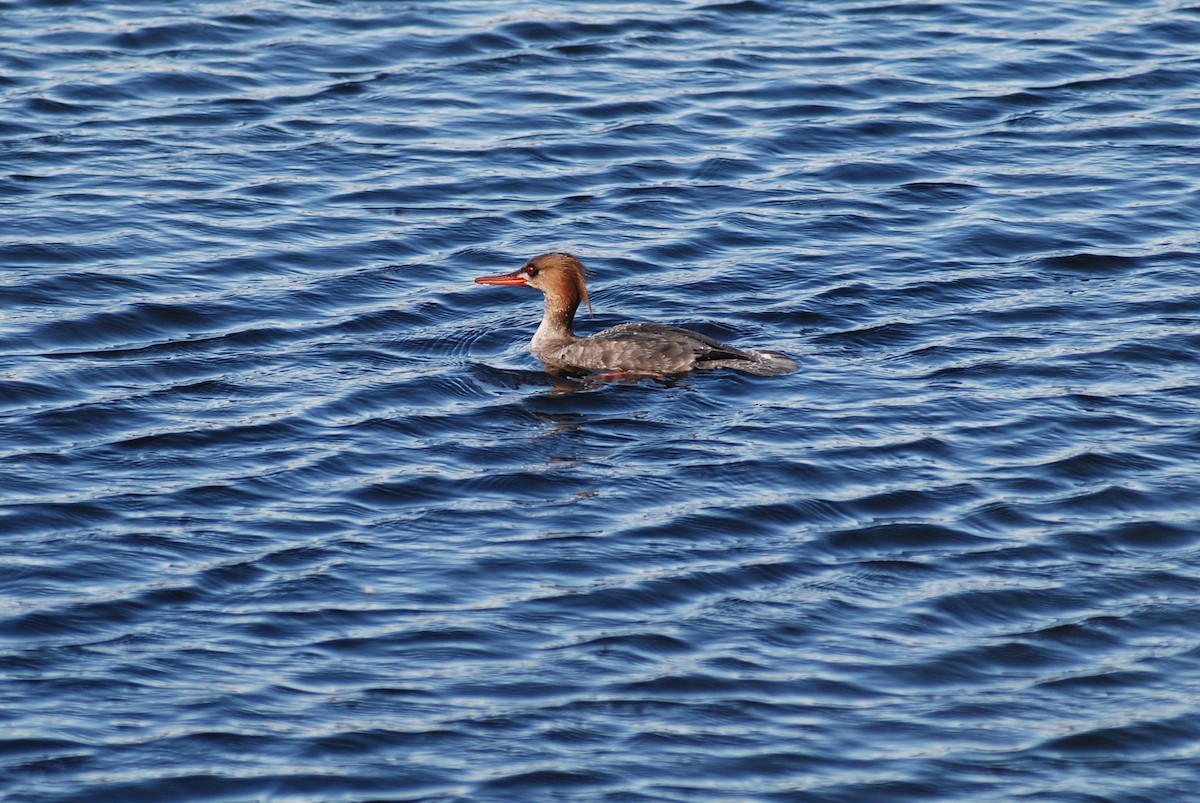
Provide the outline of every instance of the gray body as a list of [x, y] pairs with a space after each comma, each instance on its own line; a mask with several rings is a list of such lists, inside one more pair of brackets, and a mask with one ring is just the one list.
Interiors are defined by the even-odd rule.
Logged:
[[564, 336], [560, 333], [544, 333], [542, 326], [531, 342], [531, 350], [549, 371], [568, 373], [601, 371], [654, 374], [678, 374], [700, 369], [730, 368], [758, 375], [772, 375], [795, 370], [796, 364], [782, 354], [737, 349], [696, 332], [682, 328], [651, 323], [625, 323], [586, 337]]

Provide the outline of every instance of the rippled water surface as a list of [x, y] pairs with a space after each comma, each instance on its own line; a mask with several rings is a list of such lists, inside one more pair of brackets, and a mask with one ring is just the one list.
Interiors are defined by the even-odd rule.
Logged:
[[[0, 2], [0, 797], [19, 801], [366, 800], [1184, 800], [1200, 787], [1200, 5], [1170, 0], [719, 2], [88, 2]], [[594, 272], [592, 329], [635, 318], [687, 325], [731, 343], [792, 353], [801, 371], [770, 379], [718, 371], [662, 380], [569, 382], [545, 374], [526, 348], [542, 308], [537, 292], [472, 284], [551, 249], [576, 252]]]

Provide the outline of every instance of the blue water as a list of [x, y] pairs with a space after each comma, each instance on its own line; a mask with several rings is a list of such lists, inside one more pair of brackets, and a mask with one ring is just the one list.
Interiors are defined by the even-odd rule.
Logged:
[[[111, 2], [23, 0], [0, 5], [0, 798], [21, 801], [609, 800], [614, 801], [1185, 800], [1200, 791], [1200, 6], [1174, 0], [598, 2]], [[575, 383], [547, 376], [526, 348], [542, 309], [537, 292], [472, 284], [548, 250], [575, 251], [593, 271], [590, 331], [628, 319], [683, 324], [739, 346], [788, 351], [801, 371], [769, 379], [718, 371], [670, 380]]]

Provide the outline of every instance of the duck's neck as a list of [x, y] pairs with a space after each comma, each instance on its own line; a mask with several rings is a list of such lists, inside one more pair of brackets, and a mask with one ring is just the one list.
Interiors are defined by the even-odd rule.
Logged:
[[535, 349], [540, 345], [546, 345], [572, 341], [576, 339], [572, 331], [572, 322], [580, 301], [579, 297], [564, 295], [551, 295], [547, 294], [543, 318], [534, 336], [531, 344]]

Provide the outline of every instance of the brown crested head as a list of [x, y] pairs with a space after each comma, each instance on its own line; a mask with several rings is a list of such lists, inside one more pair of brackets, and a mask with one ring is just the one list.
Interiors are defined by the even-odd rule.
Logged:
[[519, 269], [509, 274], [479, 277], [475, 279], [476, 283], [492, 285], [508, 285], [529, 286], [540, 290], [547, 296], [547, 309], [561, 310], [569, 317], [573, 315], [581, 300], [587, 304], [590, 314], [592, 310], [587, 291], [585, 278], [589, 273], [579, 260], [571, 254], [563, 252], [552, 252], [535, 257], [527, 262]]
[[585, 280], [590, 273], [577, 258], [571, 254], [563, 252], [553, 252], [540, 255], [529, 260], [517, 273], [526, 277], [525, 283], [548, 294], [554, 294], [581, 299], [588, 307], [589, 315], [592, 311]]

